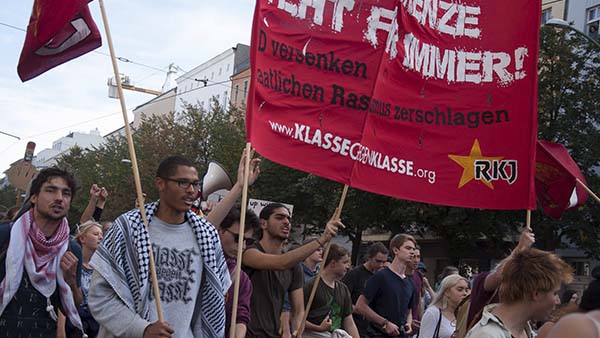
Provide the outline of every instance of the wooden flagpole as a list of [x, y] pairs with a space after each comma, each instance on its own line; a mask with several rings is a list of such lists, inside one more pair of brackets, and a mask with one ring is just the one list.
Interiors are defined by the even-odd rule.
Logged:
[[576, 182], [584, 189], [599, 203], [600, 203], [600, 198], [588, 187], [583, 183], [580, 179], [576, 178]]
[[234, 275], [234, 290], [232, 311], [230, 327], [230, 338], [235, 338], [236, 331], [237, 311], [237, 306], [239, 298], [240, 277], [242, 260], [243, 249], [245, 229], [245, 224], [247, 205], [248, 180], [249, 180], [251, 153], [251, 144], [247, 142], [245, 150], [244, 173], [240, 217], [237, 254], [237, 260]]
[[[117, 62], [114, 50], [107, 17], [103, 0], [99, 0], [99, 2], [106, 34], [107, 43], [109, 48], [114, 75], [116, 80], [119, 98], [123, 117], [125, 130], [132, 167], [137, 196], [137, 199], [144, 225], [148, 230], [148, 223], [145, 209], [140, 177], [138, 167], [136, 155], [126, 109], [121, 80], [119, 74]], [[158, 321], [164, 321], [160, 299], [160, 295], [155, 265], [153, 249], [150, 241], [149, 266], [153, 288], [154, 296], [156, 302]]]
[[526, 212], [526, 228], [530, 230], [531, 230], [531, 210], [528, 209]]
[[[307, 317], [313, 302], [319, 282], [320, 282], [323, 269], [323, 267], [321, 267], [316, 277], [312, 288], [311, 293], [308, 299], [300, 326], [297, 330], [297, 332], [294, 336], [297, 338], [300, 338], [305, 328]], [[348, 189], [348, 185], [344, 185], [343, 191], [337, 208], [335, 211], [333, 219], [339, 219], [341, 214], [347, 193]], [[331, 239], [328, 243], [324, 253], [322, 261], [324, 265], [330, 252], [331, 244]]]

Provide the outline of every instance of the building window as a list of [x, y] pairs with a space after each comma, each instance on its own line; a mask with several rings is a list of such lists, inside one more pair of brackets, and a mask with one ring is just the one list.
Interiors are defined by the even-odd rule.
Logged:
[[244, 88], [243, 93], [242, 104], [245, 104], [245, 100], [247, 96], [248, 83], [247, 79], [245, 82], [244, 80]]
[[226, 107], [227, 105], [228, 92], [226, 91], [224, 92], [223, 101], [223, 106]]
[[211, 80], [214, 79], [214, 72], [212, 72], [211, 75]]
[[542, 26], [544, 23], [545, 25], [548, 20], [552, 19], [552, 7], [544, 9], [543, 8], [541, 18]]
[[600, 19], [600, 6], [596, 6], [587, 10], [587, 14], [586, 31], [587, 35], [593, 38], [597, 38], [599, 36], [598, 29], [599, 31]]
[[230, 65], [231, 64], [227, 64], [226, 72], [227, 71], [229, 71]]
[[235, 88], [234, 99], [234, 104], [237, 105], [238, 101], [238, 95], [239, 89], [239, 85], [236, 84]]
[[221, 75], [222, 73], [222, 66], [221, 68], [220, 66], [218, 75]]

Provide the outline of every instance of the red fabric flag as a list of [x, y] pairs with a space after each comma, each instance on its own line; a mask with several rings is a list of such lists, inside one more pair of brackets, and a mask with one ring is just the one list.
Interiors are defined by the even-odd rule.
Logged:
[[336, 0], [332, 1], [258, 0], [255, 11], [251, 47], [251, 89], [248, 102], [246, 123], [248, 139], [260, 154], [276, 162], [364, 190], [409, 200], [453, 206], [496, 209], [535, 209], [534, 166], [537, 123], [537, 56], [539, 47], [540, 1], [505, 0], [499, 1]]
[[538, 141], [537, 144], [535, 181], [537, 198], [546, 214], [556, 219], [560, 219], [566, 210], [577, 207], [585, 203], [588, 197], [588, 193], [581, 186], [576, 183], [576, 177], [585, 184], [587, 184], [585, 179], [579, 168], [563, 145], [546, 141]]
[[35, 0], [17, 70], [20, 78], [24, 82], [29, 80], [59, 65], [93, 50], [101, 46], [101, 36], [94, 22], [88, 7], [89, 0]]

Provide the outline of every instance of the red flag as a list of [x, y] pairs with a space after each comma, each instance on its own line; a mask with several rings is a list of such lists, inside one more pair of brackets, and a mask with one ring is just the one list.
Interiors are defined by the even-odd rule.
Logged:
[[537, 120], [537, 58], [539, 42], [540, 1], [507, 0], [503, 1], [476, 0], [456, 1], [341, 0], [336, 1], [258, 0], [255, 11], [251, 45], [251, 90], [248, 100], [246, 126], [249, 140], [260, 154], [273, 161], [364, 190], [399, 198], [436, 204], [487, 209], [517, 209], [534, 208], [536, 204], [534, 181]]
[[20, 78], [24, 82], [29, 80], [59, 65], [93, 50], [101, 46], [101, 36], [88, 8], [88, 0], [35, 0], [17, 70]]
[[560, 219], [563, 213], [568, 209], [575, 208], [584, 203], [588, 197], [588, 193], [576, 183], [576, 177], [585, 184], [586, 182], [584, 177], [577, 165], [570, 156], [567, 150], [563, 145], [546, 141], [541, 141], [537, 140], [536, 171], [535, 180], [537, 197], [545, 213], [553, 218]]

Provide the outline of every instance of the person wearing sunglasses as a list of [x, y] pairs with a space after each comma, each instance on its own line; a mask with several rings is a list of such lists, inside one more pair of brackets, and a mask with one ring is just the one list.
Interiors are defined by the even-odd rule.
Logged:
[[[238, 245], [239, 241], [243, 241], [243, 247], [254, 244], [254, 231], [260, 227], [260, 223], [256, 214], [250, 209], [246, 210], [245, 227], [245, 231], [242, 235], [240, 232], [240, 219], [241, 213], [240, 206], [236, 204], [229, 212], [220, 224], [218, 228], [218, 232], [226, 259], [229, 271], [233, 280], [237, 261]], [[250, 320], [250, 298], [252, 294], [252, 284], [248, 276], [244, 271], [240, 271], [240, 283], [237, 307], [236, 328], [236, 338], [245, 338], [247, 325]], [[225, 337], [229, 337], [234, 294], [233, 283], [226, 296], [226, 314]]]

